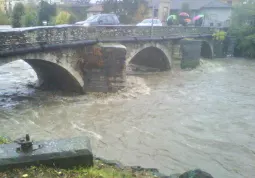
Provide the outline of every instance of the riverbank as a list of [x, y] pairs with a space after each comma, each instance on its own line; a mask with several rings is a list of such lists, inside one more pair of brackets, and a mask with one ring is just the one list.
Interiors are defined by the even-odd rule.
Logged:
[[[107, 160], [100, 158], [94, 156], [93, 167], [89, 167], [91, 168], [81, 166], [68, 169], [62, 169], [55, 167], [47, 167], [43, 165], [39, 166], [33, 166], [25, 168], [11, 169], [0, 172], [0, 177], [7, 178], [21, 177], [22, 178], [30, 177], [43, 178], [55, 177], [74, 178], [84, 178], [82, 177], [91, 178], [134, 178], [132, 177], [139, 178], [187, 178], [213, 178], [211, 175], [205, 172], [198, 169], [186, 172], [182, 174], [176, 174], [168, 176], [160, 173], [158, 169], [152, 168], [143, 168], [139, 166], [123, 166], [120, 162]], [[3, 137], [0, 137], [0, 144], [6, 144], [11, 143], [9, 140]], [[1, 163], [0, 168], [1, 170]]]
[[[76, 167], [68, 169], [62, 169], [51, 167], [47, 167], [42, 165], [40, 166], [33, 166], [26, 168], [14, 169], [10, 169], [6, 171], [0, 172], [0, 177], [6, 178], [21, 177], [31, 177], [42, 178], [57, 177], [74, 178], [78, 177], [99, 178], [129, 178], [133, 177], [146, 178], [161, 177], [165, 177], [165, 175], [159, 173], [158, 169], [145, 169], [138, 166], [132, 167], [125, 166], [120, 163], [115, 161], [111, 161], [100, 158], [94, 157], [93, 166], [89, 168], [85, 167]], [[7, 144], [12, 142], [8, 138], [2, 137], [0, 135], [0, 144]]]
[[[118, 164], [115, 162], [107, 161], [102, 159], [96, 158], [94, 158], [94, 165], [92, 168], [80, 167], [73, 168], [69, 169], [62, 169], [46, 167], [47, 166], [41, 166], [37, 167], [33, 166], [28, 168], [17, 169], [0, 172], [0, 177], [8, 178], [19, 177], [31, 177], [42, 178], [57, 177], [74, 178], [78, 177], [99, 178], [123, 178], [121, 177], [129, 178], [134, 177], [147, 178], [151, 178], [157, 176], [151, 171], [146, 170], [148, 171], [143, 170], [139, 171], [135, 171], [130, 167], [125, 167], [120, 164]], [[1, 137], [0, 138], [0, 144], [7, 144], [10, 142], [7, 138]]]
[[14, 99], [5, 101], [0, 103], [0, 134], [13, 139], [18, 138], [25, 133], [29, 133], [36, 140], [45, 140], [86, 136], [90, 138], [94, 154], [105, 159], [117, 160], [126, 165], [139, 165], [143, 167], [155, 167], [165, 174], [176, 173], [181, 173], [198, 167], [210, 173], [215, 177], [225, 178], [242, 177], [246, 178], [255, 177], [254, 162], [255, 141], [253, 137], [255, 122], [254, 117], [255, 97], [254, 93], [255, 89], [255, 61], [242, 58], [226, 58], [222, 59], [203, 60], [199, 68], [192, 70], [180, 70], [180, 64], [174, 60], [172, 70], [160, 73], [153, 73], [127, 76], [127, 89], [114, 94], [73, 96], [70, 97], [56, 93], [39, 91], [27, 87], [27, 83], [33, 83], [37, 76], [28, 65], [21, 61], [17, 61], [1, 66], [0, 93], [5, 97], [9, 96]]
[[37, 167], [32, 167], [24, 169], [17, 169], [4, 172], [0, 172], [0, 177], [7, 178], [19, 177], [38, 178], [62, 177], [67, 178], [84, 178], [82, 177], [91, 178], [129, 178], [134, 177], [145, 178], [149, 178], [158, 177], [154, 175], [153, 174], [153, 173], [146, 171], [135, 172], [130, 169], [127, 168], [123, 169], [108, 165], [99, 160], [95, 160], [94, 163], [94, 167], [90, 168], [79, 167], [65, 170], [66, 169], [51, 168], [43, 166]]

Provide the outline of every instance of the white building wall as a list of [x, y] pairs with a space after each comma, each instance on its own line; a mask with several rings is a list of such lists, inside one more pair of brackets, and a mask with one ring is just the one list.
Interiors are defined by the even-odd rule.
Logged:
[[226, 26], [231, 16], [231, 8], [212, 8], [208, 9], [205, 9], [201, 12], [205, 15], [204, 26], [210, 26], [212, 25], [216, 27], [221, 26]]
[[169, 15], [170, 7], [170, 0], [160, 0], [160, 2], [158, 12], [158, 17], [161, 21], [164, 25], [165, 24], [168, 16]]

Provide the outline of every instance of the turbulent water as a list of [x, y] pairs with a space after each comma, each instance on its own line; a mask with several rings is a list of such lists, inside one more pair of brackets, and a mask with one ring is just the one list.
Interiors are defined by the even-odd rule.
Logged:
[[201, 66], [194, 70], [180, 70], [177, 62], [171, 71], [159, 73], [155, 72], [128, 76], [127, 86], [124, 90], [114, 94], [90, 94], [83, 96], [70, 96], [62, 93], [44, 92], [28, 87], [37, 80], [35, 73], [26, 63], [19, 61], [0, 66], [0, 135], [4, 135], [14, 139], [29, 132], [35, 140], [86, 135], [90, 137], [95, 155], [106, 158], [118, 160], [128, 165], [140, 165], [146, 167], [157, 167], [164, 173], [177, 173], [196, 168], [200, 168], [210, 173], [217, 178], [251, 178], [255, 176], [255, 61], [242, 59], [229, 59], [202, 61]]

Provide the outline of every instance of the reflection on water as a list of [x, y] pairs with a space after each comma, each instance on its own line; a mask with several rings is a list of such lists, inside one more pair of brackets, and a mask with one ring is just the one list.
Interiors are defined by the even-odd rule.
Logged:
[[139, 165], [147, 167], [156, 167], [166, 173], [174, 173], [196, 168], [204, 169], [216, 177], [232, 178], [255, 177], [255, 136], [254, 132], [255, 122], [255, 62], [242, 59], [221, 59], [223, 60], [203, 61], [201, 66], [194, 70], [180, 71], [177, 61], [172, 71], [141, 74], [129, 76], [127, 88], [115, 94], [91, 94], [83, 96], [68, 96], [55, 92], [50, 93], [36, 90], [27, 86], [36, 82], [36, 76], [33, 70], [21, 60], [0, 67], [0, 135], [5, 135], [14, 138], [20, 137], [21, 134], [30, 133], [34, 139], [45, 139], [86, 135], [90, 137], [92, 142], [94, 153], [109, 159], [116, 159], [128, 165]]

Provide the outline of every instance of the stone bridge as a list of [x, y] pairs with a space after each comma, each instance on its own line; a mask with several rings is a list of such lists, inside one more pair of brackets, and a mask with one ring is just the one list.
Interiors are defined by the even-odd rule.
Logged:
[[213, 50], [212, 35], [215, 31], [215, 29], [204, 27], [153, 27], [119, 26], [103, 26], [93, 27], [71, 26], [55, 26], [53, 27], [40, 27], [13, 29], [0, 32], [0, 64], [4, 64], [16, 60], [21, 59], [28, 63], [35, 71], [38, 77], [38, 86], [47, 89], [58, 89], [83, 93], [87, 91], [98, 91], [102, 92], [115, 91], [125, 86], [125, 82], [126, 66], [131, 63], [156, 68], [160, 70], [170, 70], [172, 58], [176, 49], [179, 49], [181, 39], [188, 38], [198, 39], [202, 41], [201, 50], [201, 56], [209, 58], [213, 58]]

